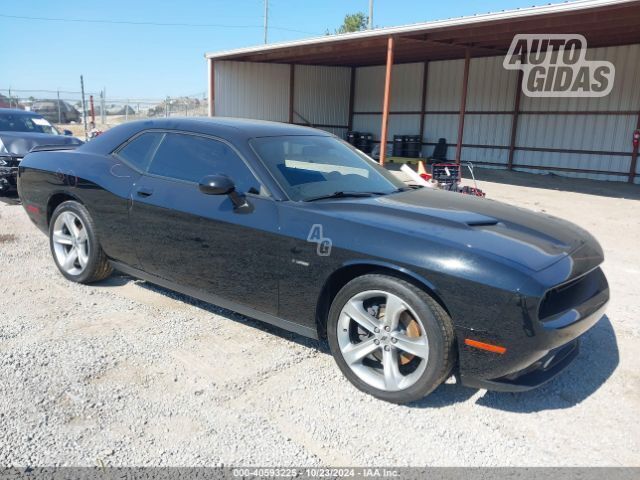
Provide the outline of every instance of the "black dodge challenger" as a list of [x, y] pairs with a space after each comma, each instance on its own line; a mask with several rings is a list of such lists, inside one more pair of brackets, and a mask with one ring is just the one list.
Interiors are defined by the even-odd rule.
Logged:
[[73, 150], [41, 151], [30, 154], [20, 163], [18, 189], [28, 217], [49, 237], [53, 258], [62, 275], [71, 281], [87, 283], [105, 279], [113, 269], [312, 338], [326, 338], [339, 368], [356, 387], [386, 401], [405, 403], [425, 396], [453, 373], [467, 386], [509, 391], [527, 390], [546, 382], [568, 365], [578, 353], [578, 337], [600, 320], [609, 297], [609, 286], [600, 268], [604, 255], [597, 241], [579, 226], [548, 216], [488, 200], [404, 184], [357, 150], [329, 133], [304, 127], [266, 122], [219, 118], [213, 119], [164, 119], [126, 123]]

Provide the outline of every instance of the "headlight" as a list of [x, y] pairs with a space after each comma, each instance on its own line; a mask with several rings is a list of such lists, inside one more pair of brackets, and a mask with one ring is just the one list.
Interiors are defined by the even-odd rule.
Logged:
[[8, 150], [6, 148], [1, 139], [0, 140], [0, 166], [4, 166], [8, 165], [8, 163], [3, 156], [5, 154], [9, 154]]

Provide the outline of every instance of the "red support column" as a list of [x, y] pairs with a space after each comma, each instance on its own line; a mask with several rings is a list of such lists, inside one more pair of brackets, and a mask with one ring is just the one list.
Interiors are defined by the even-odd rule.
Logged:
[[425, 61], [423, 67], [423, 78], [421, 99], [420, 122], [419, 133], [422, 137], [424, 134], [424, 129], [426, 110], [426, 98], [427, 90], [428, 68], [428, 61]]
[[[510, 139], [508, 160], [507, 167], [508, 171], [513, 169], [513, 162], [515, 150], [515, 144], [517, 135], [518, 117], [519, 119], [521, 97], [522, 95], [523, 70], [519, 68], [518, 72], [515, 96], [512, 120], [511, 135]], [[525, 63], [526, 57], [523, 53], [521, 62]]]
[[465, 58], [462, 89], [461, 94], [461, 100], [459, 118], [458, 133], [455, 162], [460, 164], [463, 137], [467, 95], [470, 60], [470, 49], [466, 47], [465, 54]]
[[[639, 152], [639, 146], [634, 146], [631, 159], [629, 174], [628, 183], [634, 183], [634, 179], [636, 175], [636, 169]], [[637, 122], [636, 129], [640, 131], [640, 113], [639, 111]]]
[[348, 129], [349, 131], [353, 130], [354, 103], [355, 93], [355, 81], [356, 71], [355, 67], [351, 67], [350, 75], [350, 91], [349, 96], [348, 119]]
[[383, 106], [381, 130], [380, 143], [380, 164], [384, 165], [386, 157], [387, 134], [388, 130], [388, 121], [390, 98], [391, 80], [394, 55], [394, 39], [391, 35], [388, 39], [387, 54], [385, 80]]

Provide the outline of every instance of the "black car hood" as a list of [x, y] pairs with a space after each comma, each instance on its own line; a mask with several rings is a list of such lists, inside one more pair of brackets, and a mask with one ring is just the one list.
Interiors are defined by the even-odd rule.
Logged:
[[43, 145], [81, 145], [83, 142], [74, 137], [68, 136], [47, 134], [43, 133], [23, 132], [16, 132], [0, 131], [0, 140], [8, 152], [12, 155], [22, 157], [28, 153], [33, 147]]
[[539, 271], [555, 263], [586, 243], [598, 252], [602, 251], [596, 240], [587, 232], [574, 224], [548, 215], [486, 199], [426, 188], [380, 197], [345, 199], [315, 203], [315, 207], [330, 215], [386, 229], [391, 229], [401, 234], [418, 235], [434, 241], [482, 252], [517, 263], [531, 270]]

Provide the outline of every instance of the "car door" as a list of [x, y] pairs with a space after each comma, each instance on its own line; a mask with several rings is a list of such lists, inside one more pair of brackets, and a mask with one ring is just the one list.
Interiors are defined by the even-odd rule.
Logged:
[[[266, 313], [277, 314], [278, 302], [278, 273], [284, 258], [278, 234], [278, 212], [275, 201], [266, 194], [260, 183], [247, 165], [231, 145], [219, 139], [200, 135], [172, 132], [152, 132], [161, 137], [153, 151], [146, 173], [133, 185], [130, 222], [140, 263], [146, 272], [186, 287], [212, 294]], [[204, 176], [224, 173], [234, 181], [237, 192], [245, 197], [251, 208], [237, 209], [228, 195], [206, 195], [199, 190], [199, 182]]]

